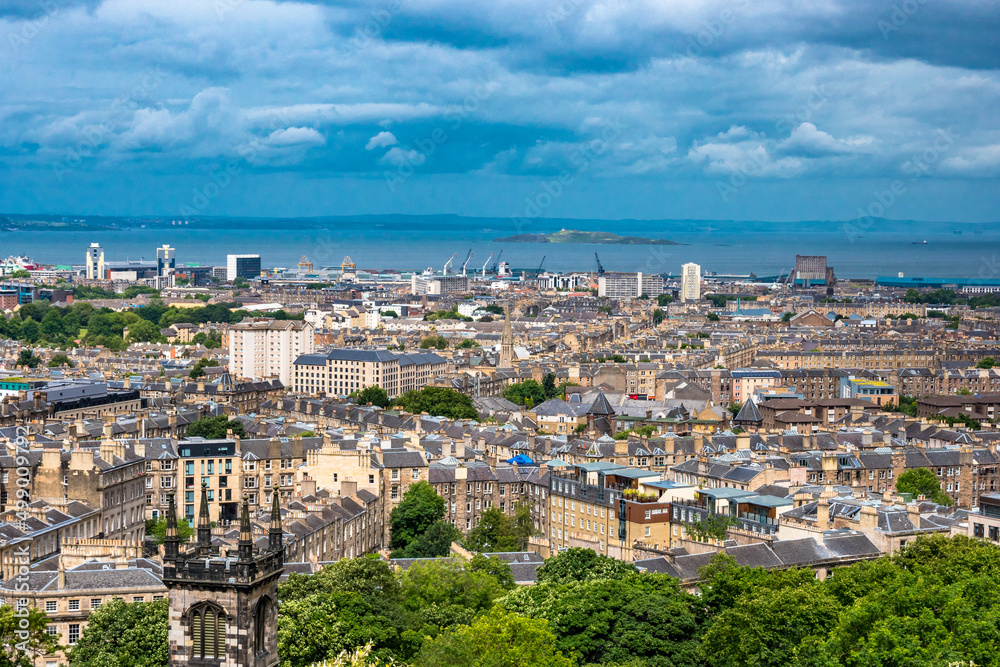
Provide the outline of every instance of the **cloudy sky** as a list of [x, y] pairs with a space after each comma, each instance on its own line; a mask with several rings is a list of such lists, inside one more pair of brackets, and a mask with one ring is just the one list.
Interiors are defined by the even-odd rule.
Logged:
[[284, 216], [369, 213], [450, 213], [495, 216], [682, 218], [769, 220], [854, 218], [862, 210], [898, 219], [1000, 221], [1000, 4], [995, 0], [405, 0], [278, 2], [270, 0], [0, 0], [0, 212], [45, 213]]

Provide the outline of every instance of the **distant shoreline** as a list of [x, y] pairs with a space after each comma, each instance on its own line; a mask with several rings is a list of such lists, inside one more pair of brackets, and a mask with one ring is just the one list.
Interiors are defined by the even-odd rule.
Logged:
[[521, 234], [493, 239], [493, 243], [550, 243], [583, 244], [634, 245], [685, 245], [680, 243], [666, 239], [656, 239], [633, 236], [623, 236], [609, 232], [569, 230], [563, 229], [558, 232], [547, 234]]

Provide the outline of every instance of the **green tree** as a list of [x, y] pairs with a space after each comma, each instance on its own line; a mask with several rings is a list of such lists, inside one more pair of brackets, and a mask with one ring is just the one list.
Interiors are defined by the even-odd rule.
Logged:
[[420, 345], [420, 349], [431, 349], [444, 350], [448, 348], [448, 341], [443, 336], [437, 335], [431, 335], [422, 339]]
[[89, 616], [88, 623], [76, 645], [68, 651], [69, 667], [88, 667], [94, 665], [105, 667], [165, 667], [169, 661], [168, 622], [169, 601], [165, 598], [158, 601], [145, 603], [127, 603], [119, 599], [107, 602]]
[[543, 385], [534, 380], [524, 380], [526, 381], [510, 384], [505, 388], [502, 395], [506, 399], [514, 403], [521, 405], [526, 405], [530, 399], [533, 406], [546, 401], [546, 392]]
[[561, 392], [557, 386], [555, 373], [549, 371], [543, 378], [542, 386], [544, 391], [545, 399], [550, 399], [559, 396]]
[[555, 647], [567, 654], [579, 655], [581, 665], [628, 663], [654, 667], [700, 667], [699, 640], [705, 621], [704, 611], [697, 597], [681, 591], [677, 580], [666, 575], [647, 573], [639, 574], [633, 570], [614, 577], [564, 583], [543, 582], [531, 587], [520, 587], [496, 602], [497, 606], [514, 612], [549, 621], [556, 636]]
[[425, 387], [420, 390], [409, 390], [394, 400], [393, 405], [412, 414], [418, 414], [425, 412], [431, 415], [455, 419], [478, 419], [478, 412], [474, 406], [470, 397], [449, 388], [441, 387]]
[[357, 395], [356, 400], [359, 405], [372, 405], [383, 408], [387, 408], [392, 404], [386, 391], [377, 385], [372, 385], [364, 389]]
[[669, 294], [661, 294], [656, 297], [657, 305], [661, 307], [673, 302], [673, 296]]
[[444, 519], [446, 502], [427, 481], [418, 481], [406, 490], [401, 501], [390, 513], [390, 548], [403, 550], [412, 542], [422, 535], [436, 522]]
[[474, 554], [468, 565], [473, 571], [485, 573], [492, 577], [506, 590], [514, 589], [515, 584], [512, 569], [510, 564], [496, 556], [488, 556], [481, 554]]
[[415, 667], [454, 667], [458, 665], [465, 667], [574, 667], [574, 661], [554, 648], [555, 638], [547, 621], [525, 617], [496, 608], [488, 614], [477, 619], [470, 625], [464, 625], [451, 630], [424, 644], [414, 663]]
[[420, 637], [415, 635], [408, 640], [403, 637], [406, 630], [406, 614], [403, 608], [400, 583], [387, 562], [375, 555], [340, 560], [311, 575], [290, 574], [288, 579], [279, 585], [278, 650], [283, 665], [302, 667], [324, 660], [334, 660], [342, 651], [352, 651], [371, 644], [373, 655], [381, 660], [412, 655], [419, 646]]
[[186, 431], [186, 435], [190, 437], [200, 437], [208, 439], [222, 439], [227, 437], [228, 430], [232, 430], [235, 437], [237, 435], [242, 437], [244, 434], [244, 428], [242, 422], [235, 420], [230, 420], [228, 416], [223, 415], [213, 417], [205, 416], [191, 424]]
[[451, 523], [445, 520], [438, 520], [431, 524], [424, 532], [408, 543], [406, 547], [392, 552], [392, 556], [398, 558], [430, 558], [447, 556], [450, 552], [452, 543], [461, 541], [462, 533]]
[[795, 316], [795, 313], [791, 312], [785, 312], [782, 316], [781, 321], [786, 323], [791, 321], [790, 320]]
[[896, 478], [896, 490], [900, 493], [909, 493], [915, 496], [922, 496], [936, 503], [944, 505], [951, 505], [951, 498], [941, 491], [940, 482], [932, 471], [926, 468], [917, 468], [905, 471]]
[[514, 516], [509, 516], [497, 507], [491, 507], [483, 511], [475, 526], [469, 533], [464, 542], [465, 547], [471, 551], [484, 552], [500, 552], [523, 551], [527, 549], [528, 540], [534, 531], [529, 504], [522, 503], [517, 506]]
[[[146, 520], [145, 525], [145, 532], [148, 537], [151, 537], [154, 544], [159, 545], [165, 541], [167, 520], [164, 516], [159, 518]], [[194, 533], [194, 529], [185, 518], [181, 517], [177, 521], [178, 536], [179, 536], [181, 543], [187, 542]]]
[[159, 328], [153, 323], [141, 318], [139, 321], [131, 323], [128, 327], [128, 333], [127, 342], [131, 343], [144, 342], [153, 342], [161, 339]]
[[13, 604], [0, 605], [0, 641], [2, 641], [2, 652], [0, 652], [0, 667], [33, 667], [37, 657], [55, 652], [58, 648], [58, 636], [49, 635], [47, 629], [50, 621], [45, 613], [34, 607], [30, 607], [25, 610], [26, 616], [17, 616]]
[[657, 308], [653, 310], [652, 317], [652, 321], [654, 325], [659, 325], [664, 321], [665, 317], [663, 310]]
[[759, 595], [741, 597], [733, 607], [720, 613], [708, 630], [701, 644], [702, 652], [708, 667], [736, 667], [746, 665], [765, 667], [784, 667], [797, 664], [804, 651], [823, 638], [836, 623], [841, 607], [818, 583], [794, 588], [762, 591]]
[[985, 369], [992, 369], [997, 364], [996, 360], [992, 357], [988, 356], [983, 358], [976, 364], [976, 368]]
[[282, 603], [305, 599], [312, 596], [340, 592], [355, 593], [367, 598], [377, 598], [393, 605], [401, 600], [401, 595], [399, 583], [388, 563], [377, 556], [373, 554], [363, 557], [342, 559], [323, 567], [313, 574], [305, 575], [294, 572], [290, 573], [286, 581], [280, 584], [278, 592], [279, 599]]
[[432, 560], [414, 563], [400, 575], [400, 584], [404, 607], [423, 623], [417, 631], [426, 636], [436, 636], [443, 628], [460, 624], [468, 624], [478, 615], [489, 610], [493, 605], [494, 600], [507, 592], [497, 579], [485, 572], [472, 568], [470, 564], [455, 558], [436, 558]]
[[706, 319], [709, 321], [716, 322], [720, 321], [720, 318], [718, 314], [709, 312], [711, 313], [706, 313]]
[[74, 364], [72, 360], [65, 354], [55, 354], [49, 361], [46, 366], [50, 368], [57, 368], [64, 365], [72, 367]]
[[40, 326], [37, 321], [29, 317], [27, 319], [23, 319], [20, 329], [20, 336], [22, 340], [28, 343], [33, 343], [38, 341], [41, 334]]
[[34, 355], [32, 350], [28, 349], [22, 349], [19, 354], [16, 363], [19, 366], [25, 366], [29, 368], [37, 368], [41, 362], [41, 358]]
[[472, 349], [479, 348], [482, 346], [477, 342], [470, 338], [468, 338], [463, 340], [454, 347], [457, 349]]
[[537, 578], [538, 582], [568, 583], [575, 581], [586, 581], [598, 579], [613, 579], [636, 571], [634, 566], [629, 563], [598, 554], [591, 549], [576, 547], [572, 547], [545, 560], [543, 566], [538, 569]]

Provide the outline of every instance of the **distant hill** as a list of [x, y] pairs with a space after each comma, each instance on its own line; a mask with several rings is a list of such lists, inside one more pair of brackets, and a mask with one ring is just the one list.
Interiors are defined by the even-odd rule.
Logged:
[[609, 232], [571, 230], [563, 229], [557, 232], [548, 234], [521, 234], [493, 239], [493, 242], [530, 243], [602, 244], [627, 245], [682, 245], [676, 242], [666, 239], [655, 239], [633, 236], [623, 236]]

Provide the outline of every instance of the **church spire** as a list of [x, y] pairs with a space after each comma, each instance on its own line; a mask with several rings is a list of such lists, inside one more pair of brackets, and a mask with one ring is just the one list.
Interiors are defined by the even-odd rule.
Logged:
[[272, 493], [272, 505], [269, 530], [269, 549], [272, 551], [283, 551], [283, 531], [281, 523], [280, 500], [280, 493], [275, 489]]
[[244, 494], [241, 505], [240, 528], [238, 542], [238, 557], [240, 561], [248, 562], [253, 559], [253, 536], [249, 513], [248, 495]]
[[513, 364], [513, 339], [512, 326], [510, 316], [510, 306], [508, 302], [504, 307], [505, 313], [505, 317], [504, 324], [501, 336], [500, 350], [499, 367], [511, 367]]
[[166, 520], [166, 529], [164, 543], [164, 562], [172, 562], [178, 557], [180, 539], [179, 538], [176, 513], [175, 493], [171, 491], [168, 495], [169, 501]]
[[211, 523], [209, 514], [207, 484], [202, 483], [200, 505], [197, 527], [197, 540], [199, 550], [206, 550], [202, 553], [207, 553], [211, 546]]

